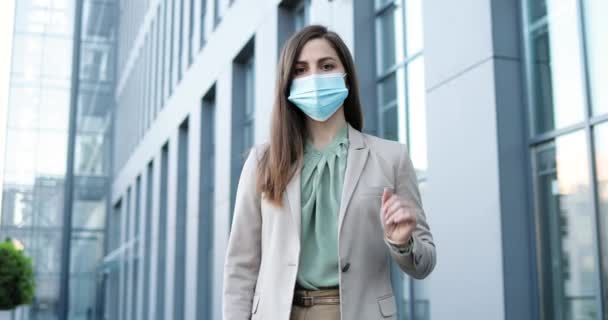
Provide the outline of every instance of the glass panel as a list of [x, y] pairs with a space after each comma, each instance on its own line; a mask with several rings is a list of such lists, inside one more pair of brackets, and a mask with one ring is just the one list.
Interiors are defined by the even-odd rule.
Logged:
[[11, 71], [12, 75], [20, 80], [36, 81], [40, 76], [42, 67], [43, 47], [43, 37], [36, 35], [29, 35], [15, 34], [13, 44], [13, 49]]
[[403, 320], [407, 320], [411, 319], [409, 315], [410, 315], [411, 302], [410, 287], [411, 282], [409, 277], [403, 272], [395, 262], [391, 258], [390, 269], [390, 273], [391, 281], [393, 285], [395, 298], [397, 303], [397, 313], [398, 319]]
[[5, 164], [5, 183], [9, 183], [23, 185], [32, 185], [34, 182], [34, 178], [37, 150], [36, 151], [37, 141], [37, 135], [36, 131], [30, 130], [20, 130], [8, 129], [6, 137]]
[[70, 279], [70, 319], [94, 319], [93, 315], [98, 297], [96, 268], [99, 264], [103, 255], [103, 237], [101, 233], [81, 231], [74, 231], [72, 235], [71, 244], [71, 262]]
[[407, 69], [408, 79], [408, 93], [407, 97], [408, 103], [408, 107], [409, 149], [413, 164], [417, 171], [426, 171], [427, 167], [426, 121], [425, 89], [424, 66], [424, 60], [422, 57], [416, 59], [409, 64]]
[[414, 320], [430, 320], [430, 291], [429, 283], [426, 281], [413, 280], [414, 292], [414, 298], [415, 296], [414, 305]]
[[564, 1], [550, 1], [543, 6], [549, 14], [544, 18], [529, 25], [528, 30], [530, 43], [531, 93], [533, 97], [532, 116], [533, 122], [532, 127], [534, 133], [541, 133], [560, 128], [582, 121], [584, 114], [584, 103], [583, 76], [581, 62], [581, 44], [578, 30], [577, 7], [575, 0], [566, 0]]
[[36, 157], [37, 164], [36, 168], [39, 175], [61, 176], [65, 174], [67, 161], [67, 146], [68, 136], [67, 132], [46, 131], [42, 131], [38, 137], [38, 157]]
[[398, 113], [396, 105], [394, 105], [382, 111], [382, 122], [383, 132], [382, 136], [383, 138], [397, 141], [399, 137], [398, 136]]
[[405, 20], [406, 24], [405, 28], [406, 32], [406, 36], [405, 41], [406, 45], [405, 52], [406, 56], [410, 56], [423, 50], [423, 34], [422, 11], [422, 0], [405, 0]]
[[37, 129], [39, 117], [38, 110], [40, 102], [40, 92], [39, 88], [34, 88], [12, 87], [10, 93], [10, 102], [11, 107], [8, 113], [8, 121], [7, 125], [12, 128], [31, 129]]
[[602, 0], [584, 0], [585, 28], [587, 40], [586, 42], [589, 68], [588, 66], [591, 91], [591, 102], [594, 114], [601, 114], [608, 113], [608, 92], [606, 89], [608, 86], [608, 40], [608, 21], [605, 14], [608, 13], [608, 1]]
[[44, 41], [44, 49], [42, 68], [42, 75], [45, 77], [65, 79], [69, 79], [71, 75], [72, 55], [72, 40], [68, 38], [46, 37]]
[[68, 128], [70, 103], [69, 98], [70, 91], [47, 89], [42, 91], [42, 100], [44, 102], [40, 104], [40, 128], [58, 130], [67, 132]]
[[404, 56], [403, 49], [403, 37], [404, 39], [402, 12], [400, 6], [387, 10], [381, 15], [376, 18], [376, 34], [377, 42], [376, 46], [377, 50], [377, 70], [378, 74], [382, 74], [386, 72], [392, 67]]
[[397, 102], [397, 93], [396, 74], [394, 73], [383, 79], [379, 84], [379, 100], [380, 108]]
[[541, 300], [543, 319], [584, 320], [600, 319], [597, 310], [599, 300], [597, 289], [598, 271], [596, 267], [596, 242], [594, 236], [594, 214], [590, 192], [587, 141], [583, 130], [559, 138], [554, 142], [544, 144], [534, 149], [534, 163], [537, 206], [536, 206], [539, 231], [539, 275], [542, 295]]
[[375, 8], [378, 9], [382, 8], [383, 6], [388, 4], [389, 3], [396, 1], [394, 0], [375, 0]]
[[600, 216], [600, 231], [602, 255], [603, 266], [604, 295], [604, 301], [608, 301], [608, 227], [608, 123], [603, 123], [595, 128], [595, 157], [596, 175], [598, 190], [598, 201]]

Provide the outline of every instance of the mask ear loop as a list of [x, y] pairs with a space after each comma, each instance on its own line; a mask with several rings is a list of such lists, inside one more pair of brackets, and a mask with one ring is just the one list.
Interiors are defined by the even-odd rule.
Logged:
[[347, 82], [346, 77], [348, 74], [349, 73], [344, 72], [342, 76], [345, 82], [345, 86], [347, 87], [347, 89], [351, 90], [350, 89]]

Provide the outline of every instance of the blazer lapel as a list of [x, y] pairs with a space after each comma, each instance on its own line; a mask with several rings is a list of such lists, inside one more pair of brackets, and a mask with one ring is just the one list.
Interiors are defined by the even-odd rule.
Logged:
[[369, 149], [365, 143], [363, 136], [360, 132], [348, 124], [348, 135], [350, 143], [347, 158], [347, 163], [345, 171], [343, 188], [341, 197], [339, 213], [338, 228], [338, 234], [340, 234], [342, 225], [346, 211], [365, 164], [369, 153]]

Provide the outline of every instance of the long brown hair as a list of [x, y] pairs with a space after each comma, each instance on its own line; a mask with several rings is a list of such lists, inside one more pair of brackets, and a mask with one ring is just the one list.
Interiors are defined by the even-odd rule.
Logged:
[[363, 118], [359, 94], [359, 90], [354, 63], [349, 50], [339, 35], [320, 25], [312, 25], [304, 28], [290, 37], [282, 49], [276, 77], [275, 95], [271, 121], [270, 140], [269, 147], [264, 150], [257, 169], [257, 189], [272, 203], [281, 206], [281, 197], [303, 158], [304, 146], [307, 137], [306, 122], [306, 115], [298, 108], [287, 100], [294, 71], [294, 65], [303, 47], [308, 41], [319, 38], [327, 40], [336, 52], [345, 69], [346, 75], [345, 81], [349, 89], [349, 93], [343, 104], [346, 121], [354, 128], [361, 131], [363, 126]]

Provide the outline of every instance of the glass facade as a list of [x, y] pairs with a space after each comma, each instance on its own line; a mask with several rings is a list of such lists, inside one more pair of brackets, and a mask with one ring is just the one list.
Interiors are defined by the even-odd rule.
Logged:
[[57, 319], [61, 304], [60, 289], [63, 254], [62, 248], [64, 195], [64, 186], [66, 178], [67, 150], [70, 104], [73, 34], [74, 0], [59, 1], [15, 1], [15, 20], [7, 118], [4, 178], [2, 187], [3, 197], [0, 227], [0, 238], [11, 237], [24, 243], [26, 253], [32, 257], [37, 288], [34, 303], [22, 309], [21, 318]]
[[105, 220], [108, 209], [108, 204], [111, 146], [111, 131], [115, 72], [114, 65], [116, 30], [116, 3], [111, 0], [100, 1], [94, 0], [83, 0], [80, 40], [80, 64], [78, 84], [78, 98], [75, 105], [76, 122], [75, 126], [71, 215], [72, 221], [70, 245], [71, 261], [69, 270], [70, 298], [68, 319], [87, 319], [100, 316], [102, 311], [98, 302], [102, 295], [103, 273], [98, 273], [97, 267], [104, 255], [104, 244]]
[[[376, 30], [376, 76], [377, 80], [379, 132], [382, 137], [407, 144], [422, 190], [425, 185], [427, 163], [426, 156], [426, 129], [425, 88], [422, 19], [422, 0], [409, 0], [385, 1], [377, 0], [375, 4]], [[430, 320], [430, 306], [428, 296], [428, 289], [422, 282], [412, 279], [402, 272], [394, 262], [391, 267], [395, 293], [398, 303], [397, 309], [399, 319]]]
[[427, 166], [426, 151], [426, 121], [425, 98], [424, 59], [422, 53], [423, 47], [422, 14], [422, 0], [398, 0], [396, 1], [376, 1], [376, 63], [380, 134], [385, 138], [400, 141], [408, 145], [411, 157], [420, 179], [424, 179]]
[[[72, 0], [49, 1], [15, 1], [15, 22], [10, 83], [10, 96], [6, 134], [5, 175], [2, 187], [3, 201], [0, 225], [0, 236], [16, 238], [25, 244], [26, 252], [33, 258], [37, 289], [34, 302], [17, 313], [20, 319], [60, 319], [66, 309], [69, 319], [89, 319], [99, 312], [97, 302], [101, 288], [101, 277], [96, 268], [103, 255], [110, 151], [110, 128], [113, 103], [115, 6], [113, 1], [84, 1], [80, 7]], [[62, 285], [69, 286], [69, 296], [62, 296]], [[75, 45], [79, 45], [79, 56], [71, 56]], [[72, 74], [75, 73], [77, 86], [73, 87]], [[74, 28], [76, 21], [81, 21], [79, 28]], [[77, 71], [73, 70], [74, 65], [80, 66]]]
[[605, 58], [608, 54], [608, 42], [604, 40], [608, 37], [608, 22], [605, 18], [605, 13], [608, 12], [608, 2], [601, 0], [584, 0], [582, 4], [584, 16], [584, 30], [586, 37], [587, 59], [588, 65], [587, 69], [591, 94], [590, 101], [594, 115], [604, 115], [608, 113], [608, 93], [605, 89], [608, 79], [608, 62]]
[[605, 92], [607, 65], [598, 58], [606, 50], [605, 42], [597, 38], [608, 31], [604, 22], [596, 18], [606, 1], [582, 0], [548, 1], [527, 1], [523, 8], [530, 129], [529, 143], [532, 159], [536, 233], [537, 273], [542, 319], [604, 319], [608, 316], [602, 308], [602, 301], [608, 301], [606, 289], [608, 282], [606, 250], [608, 232], [605, 216], [605, 195], [604, 144], [606, 117], [602, 117], [606, 110]]

